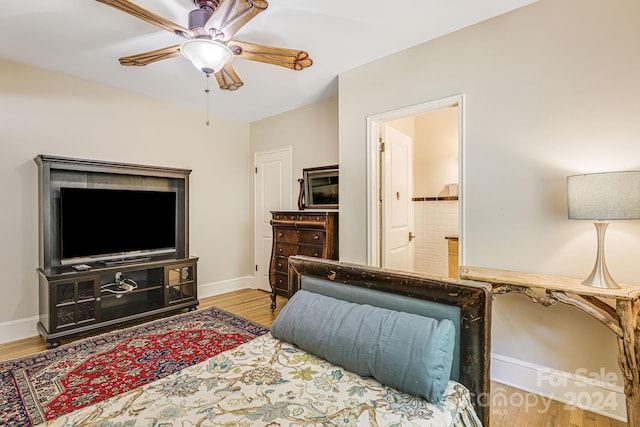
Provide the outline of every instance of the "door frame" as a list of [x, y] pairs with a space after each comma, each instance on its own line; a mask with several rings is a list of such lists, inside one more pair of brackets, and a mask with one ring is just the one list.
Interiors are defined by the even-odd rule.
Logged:
[[[257, 151], [253, 153], [253, 205], [253, 242], [254, 264], [256, 267], [252, 267], [254, 280], [254, 288], [270, 291], [270, 289], [265, 289], [258, 286], [258, 280], [259, 272], [257, 268], [259, 256], [263, 253], [258, 254], [259, 248], [256, 243], [260, 235], [257, 225], [257, 221], [262, 213], [258, 211], [259, 207], [257, 202], [258, 192], [258, 187], [257, 183], [258, 175], [256, 171], [258, 157], [268, 155], [281, 153], [288, 159], [289, 169], [289, 176], [283, 178], [288, 185], [286, 189], [283, 193], [285, 206], [278, 207], [281, 210], [290, 210], [293, 205], [294, 196], [293, 175], [293, 160], [292, 145], [282, 147], [263, 151]], [[269, 266], [266, 266], [268, 272]]]
[[465, 256], [464, 233], [465, 228], [464, 215], [465, 210], [464, 195], [466, 186], [464, 176], [465, 143], [464, 126], [464, 94], [460, 94], [394, 110], [367, 116], [366, 120], [367, 134], [367, 234], [367, 264], [371, 266], [381, 266], [380, 244], [381, 234], [381, 216], [380, 212], [381, 202], [380, 198], [381, 184], [380, 142], [379, 138], [381, 125], [385, 122], [437, 111], [447, 108], [458, 107], [458, 164], [459, 188], [459, 259], [460, 265], [464, 265]]

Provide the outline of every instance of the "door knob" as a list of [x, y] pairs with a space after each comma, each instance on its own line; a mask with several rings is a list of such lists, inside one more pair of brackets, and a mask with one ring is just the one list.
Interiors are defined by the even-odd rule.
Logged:
[[417, 237], [411, 232], [409, 232], [409, 241], [411, 241]]

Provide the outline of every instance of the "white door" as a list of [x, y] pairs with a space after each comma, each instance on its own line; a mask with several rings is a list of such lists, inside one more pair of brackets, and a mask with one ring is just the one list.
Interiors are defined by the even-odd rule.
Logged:
[[408, 271], [413, 271], [413, 234], [412, 179], [413, 175], [412, 168], [413, 164], [412, 155], [413, 143], [412, 138], [385, 124], [382, 129], [382, 139], [384, 143], [384, 151], [382, 157], [382, 249], [382, 267]]
[[271, 151], [254, 153], [254, 164], [255, 175], [254, 186], [254, 219], [255, 241], [254, 245], [255, 273], [255, 286], [259, 289], [271, 291], [269, 283], [269, 268], [272, 244], [271, 211], [280, 210], [290, 210], [292, 205], [291, 147]]

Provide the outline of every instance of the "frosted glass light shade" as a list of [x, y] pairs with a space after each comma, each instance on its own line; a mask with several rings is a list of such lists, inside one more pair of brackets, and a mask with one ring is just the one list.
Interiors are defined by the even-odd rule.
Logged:
[[228, 63], [232, 61], [233, 57], [233, 53], [227, 46], [215, 41], [207, 39], [194, 39], [186, 41], [182, 44], [180, 50], [183, 56], [190, 60], [195, 67], [206, 74], [214, 73], [219, 71]]
[[568, 219], [597, 220], [619, 220], [640, 219], [640, 171], [626, 171], [624, 172], [614, 172], [587, 174], [571, 176], [567, 178]]

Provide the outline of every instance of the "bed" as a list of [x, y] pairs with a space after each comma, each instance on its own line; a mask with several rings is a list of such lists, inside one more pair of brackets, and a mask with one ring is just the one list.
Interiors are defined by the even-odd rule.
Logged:
[[489, 426], [489, 359], [491, 292], [488, 284], [454, 279], [435, 278], [300, 256], [289, 258], [289, 282], [294, 294], [275, 320], [270, 333], [162, 379], [48, 422], [48, 426], [72, 426], [95, 425], [115, 427], [144, 426], [298, 426]]

